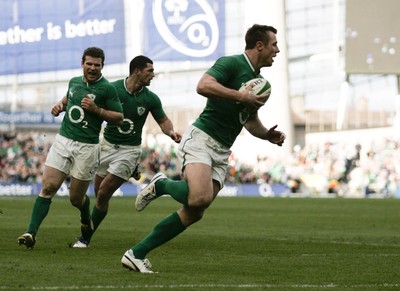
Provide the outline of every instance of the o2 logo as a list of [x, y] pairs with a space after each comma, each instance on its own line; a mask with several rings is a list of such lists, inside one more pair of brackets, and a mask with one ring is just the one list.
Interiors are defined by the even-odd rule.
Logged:
[[[223, 9], [223, 1], [207, 0], [153, 0], [152, 12], [154, 23], [160, 35], [169, 46], [182, 54], [193, 57], [205, 57], [211, 55], [217, 48], [220, 37], [220, 32], [216, 15], [216, 11]], [[210, 3], [214, 4], [211, 7]]]

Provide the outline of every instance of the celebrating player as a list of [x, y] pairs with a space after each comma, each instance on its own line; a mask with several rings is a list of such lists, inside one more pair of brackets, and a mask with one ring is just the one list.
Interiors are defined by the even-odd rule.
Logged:
[[105, 57], [103, 50], [96, 47], [90, 47], [84, 51], [81, 64], [83, 75], [70, 79], [66, 96], [59, 102], [53, 106], [51, 112], [54, 116], [58, 116], [61, 112], [66, 111], [59, 133], [49, 151], [46, 161], [41, 192], [35, 201], [28, 227], [25, 233], [18, 237], [18, 243], [29, 248], [34, 247], [38, 230], [42, 222], [48, 213], [52, 199], [68, 175], [71, 177], [69, 197], [71, 204], [80, 210], [81, 223], [89, 229], [90, 215], [90, 200], [86, 193], [89, 185], [93, 178], [99, 163], [99, 135], [103, 120], [118, 125], [122, 123], [123, 119], [122, 108], [116, 90], [102, 74]]
[[161, 128], [162, 132], [178, 143], [181, 139], [181, 135], [174, 131], [173, 124], [164, 112], [160, 98], [154, 93], [147, 88], [155, 75], [154, 72], [153, 61], [145, 56], [138, 56], [131, 60], [129, 70], [129, 76], [124, 79], [118, 80], [112, 83], [117, 90], [123, 108], [124, 116], [124, 123], [120, 126], [116, 126], [108, 123], [104, 132], [104, 138], [100, 145], [100, 165], [96, 173], [95, 182], [96, 205], [92, 208], [91, 217], [92, 224], [90, 230], [84, 224], [81, 229], [82, 235], [73, 247], [82, 248], [88, 247], [93, 234], [107, 214], [109, 206], [109, 201], [116, 190], [126, 181], [132, 176], [134, 169], [139, 165], [141, 153], [142, 130], [149, 113], [151, 113], [153, 117]]

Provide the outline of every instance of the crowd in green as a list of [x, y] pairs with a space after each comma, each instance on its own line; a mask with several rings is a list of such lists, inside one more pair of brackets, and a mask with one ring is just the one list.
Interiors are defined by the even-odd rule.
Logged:
[[[400, 143], [393, 140], [382, 140], [381, 142], [362, 147], [357, 144], [341, 144], [326, 142], [320, 145], [295, 146], [291, 155], [284, 160], [276, 160], [272, 157], [260, 156], [255, 166], [234, 158], [234, 152], [231, 156], [226, 176], [226, 183], [271, 183], [277, 183], [284, 184], [291, 188], [292, 192], [335, 193], [339, 195], [355, 193], [365, 194], [378, 193], [393, 197], [397, 192], [397, 188], [400, 181]], [[34, 132], [30, 133], [2, 134], [0, 138], [0, 183], [41, 183], [46, 156], [51, 144], [46, 138], [44, 134]], [[170, 178], [179, 180], [181, 171], [180, 164], [175, 153], [176, 145], [165, 145], [155, 144], [150, 147], [143, 147], [142, 160], [140, 167], [142, 174], [141, 182], [147, 182], [155, 173], [162, 171]]]

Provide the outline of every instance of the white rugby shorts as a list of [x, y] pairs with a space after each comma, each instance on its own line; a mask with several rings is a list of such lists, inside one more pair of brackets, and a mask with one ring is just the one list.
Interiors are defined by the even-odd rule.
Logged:
[[105, 177], [108, 172], [123, 179], [126, 181], [130, 178], [136, 166], [140, 161], [142, 150], [140, 145], [136, 146], [122, 145], [118, 145], [112, 144], [107, 141], [103, 138], [100, 144], [100, 164], [97, 170], [96, 174], [101, 177]]
[[92, 144], [84, 143], [72, 140], [58, 134], [57, 134], [54, 142], [50, 149], [46, 159], [45, 165], [56, 169], [79, 180], [89, 181], [93, 179], [99, 163], [99, 144]]
[[227, 147], [223, 145], [195, 126], [191, 125], [185, 131], [180, 142], [177, 154], [182, 164], [182, 168], [191, 163], [201, 163], [209, 165], [212, 169], [212, 179], [219, 182], [221, 189], [223, 188], [230, 154], [231, 154], [231, 150]]

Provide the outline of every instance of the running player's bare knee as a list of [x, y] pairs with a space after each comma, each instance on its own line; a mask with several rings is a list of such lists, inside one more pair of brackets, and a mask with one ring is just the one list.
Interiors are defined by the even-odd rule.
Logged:
[[70, 202], [74, 207], [81, 208], [83, 203], [82, 204], [82, 200], [81, 198], [77, 199], [77, 198], [70, 197]]
[[199, 198], [189, 200], [189, 206], [195, 208], [205, 209], [209, 207], [212, 202], [212, 199], [208, 199], [207, 197], [197, 197]]
[[48, 197], [53, 197], [58, 190], [57, 186], [51, 183], [46, 183], [45, 185], [44, 183], [41, 191], [43, 196]]
[[191, 192], [193, 193], [189, 193], [188, 206], [195, 208], [205, 209], [209, 207], [213, 200], [213, 195], [208, 193], [199, 193]]
[[181, 218], [183, 218], [183, 220], [182, 222], [187, 226], [188, 226], [197, 222], [202, 219], [205, 209], [201, 208], [193, 207], [185, 207], [185, 209], [184, 213]]
[[97, 197], [96, 204], [96, 208], [101, 211], [107, 211], [108, 209], [109, 203], [109, 199], [106, 195], [102, 195], [101, 192], [99, 192]]

